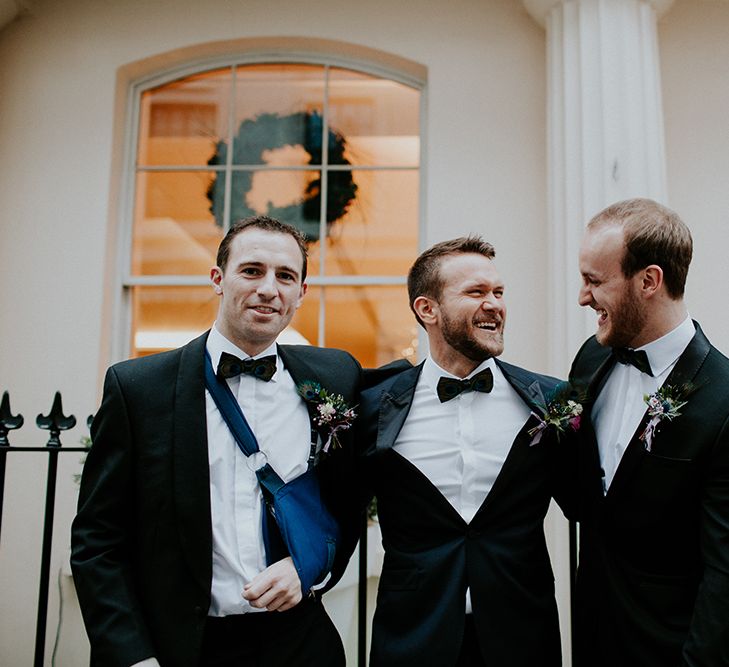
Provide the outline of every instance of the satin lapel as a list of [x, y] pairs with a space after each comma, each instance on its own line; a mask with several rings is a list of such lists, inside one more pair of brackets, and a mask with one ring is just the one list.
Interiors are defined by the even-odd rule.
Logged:
[[592, 408], [609, 375], [616, 362], [614, 356], [604, 347], [606, 355], [590, 378], [586, 390], [586, 402], [584, 406], [584, 412], [580, 427], [580, 439], [583, 446], [578, 454], [578, 459], [580, 474], [584, 480], [589, 480], [589, 485], [592, 485], [594, 496], [601, 499], [604, 497], [600, 458], [596, 434], [592, 420]]
[[415, 465], [392, 448], [405, 422], [411, 408], [417, 383], [423, 367], [423, 363], [401, 373], [390, 388], [381, 394], [378, 415], [376, 452], [390, 457], [394, 464], [410, 471], [415, 478], [419, 479], [423, 493], [428, 494], [433, 497], [433, 502], [440, 505], [443, 512], [459, 525], [463, 525], [464, 521], [452, 505], [426, 475]]
[[541, 415], [546, 407], [546, 400], [544, 396], [540, 385], [533, 375], [521, 368], [502, 362], [497, 359], [496, 363], [509, 383], [531, 409], [536, 413]]
[[174, 496], [177, 509], [178, 527], [183, 552], [193, 575], [200, 586], [209, 592], [212, 579], [212, 533], [209, 471], [204, 380], [204, 351], [208, 333], [207, 332], [182, 348], [175, 390], [173, 447], [174, 455]]
[[[385, 451], [388, 461], [392, 461], [394, 465], [404, 468], [403, 474], [409, 474], [419, 480], [420, 488], [417, 495], [430, 495], [432, 498], [432, 503], [439, 505], [443, 514], [449, 517], [450, 521], [459, 526], [465, 525], [464, 519], [431, 480], [414, 464], [409, 460], [390, 447]], [[394, 484], [399, 484], [403, 476], [399, 476]], [[438, 509], [434, 507], [434, 512]]]
[[306, 355], [295, 354], [289, 347], [278, 345], [277, 350], [286, 368], [297, 385], [305, 380], [313, 380], [321, 383], [320, 370], [307, 362]]
[[519, 368], [496, 360], [500, 369], [509, 383], [533, 412], [517, 434], [510, 448], [506, 458], [496, 478], [492, 487], [474, 517], [473, 522], [490, 506], [503, 490], [507, 492], [512, 479], [523, 463], [529, 452], [529, 445], [532, 438], [529, 434], [530, 430], [539, 424], [539, 420], [536, 415], [542, 414], [545, 406], [545, 399], [540, 385], [534, 376]]
[[422, 363], [401, 373], [388, 391], [383, 392], [380, 402], [377, 430], [377, 436], [376, 451], [381, 452], [392, 447], [408, 415], [413, 399], [418, 379], [423, 367]]
[[[664, 385], [680, 385], [688, 383], [692, 383], [710, 350], [710, 344], [695, 321], [696, 333], [667, 378]], [[646, 412], [641, 419], [640, 423], [621, 459], [612, 482], [606, 495], [606, 500], [616, 497], [627, 483], [635, 469], [645, 454], [645, 447], [640, 437], [647, 423], [648, 417]]]
[[587, 398], [590, 406], [594, 403], [604, 385], [607, 380], [609, 371], [612, 369], [616, 362], [614, 357], [610, 352], [599, 366], [591, 378], [587, 388]]

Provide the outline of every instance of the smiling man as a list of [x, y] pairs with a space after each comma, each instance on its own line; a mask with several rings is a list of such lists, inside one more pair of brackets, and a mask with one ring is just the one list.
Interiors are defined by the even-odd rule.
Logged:
[[424, 362], [362, 392], [357, 443], [368, 491], [376, 495], [385, 554], [374, 621], [370, 664], [374, 667], [454, 667], [548, 667], [562, 665], [553, 578], [542, 526], [552, 496], [561, 490], [561, 447], [550, 428], [541, 433], [543, 408], [557, 381], [496, 360], [503, 350], [506, 313], [503, 284], [494, 265], [494, 247], [475, 236], [437, 243], [416, 260], [408, 275], [409, 300], [416, 319], [427, 332], [430, 353]]
[[[93, 444], [84, 468], [77, 515], [72, 528], [72, 570], [91, 646], [92, 664], [105, 666], [252, 667], [343, 667], [345, 660], [340, 637], [316, 596], [303, 589], [299, 574], [279, 535], [275, 556], [276, 528], [254, 470], [259, 467], [240, 450], [206, 382], [206, 363], [215, 382], [238, 403], [266, 461], [286, 483], [304, 474], [321, 459], [319, 449], [328, 436], [296, 389], [301, 382], [316, 383], [354, 405], [360, 381], [360, 365], [345, 351], [276, 344], [279, 335], [290, 322], [306, 293], [306, 242], [295, 228], [263, 216], [234, 224], [221, 242], [210, 276], [214, 292], [220, 300], [217, 319], [211, 330], [180, 349], [116, 364], [107, 373], [102, 404], [91, 427]], [[330, 454], [317, 467], [320, 490], [338, 519], [345, 512], [344, 487], [349, 484], [353, 449], [350, 432], [341, 432], [342, 449]], [[330, 562], [315, 583], [334, 585], [346, 562]], [[342, 525], [343, 538], [356, 531], [358, 526]]]
[[632, 199], [608, 207], [589, 222], [579, 255], [583, 282], [578, 302], [597, 313], [597, 333], [584, 344], [573, 364], [570, 379], [588, 387], [587, 427], [580, 430], [579, 484], [580, 555], [576, 589], [575, 667], [716, 667], [729, 665], [729, 360], [716, 350], [688, 315], [683, 294], [692, 252], [691, 233], [675, 212], [648, 199]]

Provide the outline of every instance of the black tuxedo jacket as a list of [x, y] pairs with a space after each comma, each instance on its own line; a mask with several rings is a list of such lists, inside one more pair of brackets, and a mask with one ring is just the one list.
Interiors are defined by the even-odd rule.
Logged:
[[[112, 366], [107, 373], [102, 404], [91, 427], [93, 444], [84, 467], [77, 514], [72, 527], [72, 568], [87, 631], [91, 642], [93, 664], [127, 666], [154, 654], [163, 666], [196, 666], [209, 604], [212, 576], [212, 537], [203, 361], [207, 333], [178, 350], [123, 362]], [[342, 351], [302, 346], [279, 346], [280, 357], [296, 382], [313, 380], [355, 405], [361, 368], [351, 355]], [[341, 497], [350, 479], [353, 454], [352, 434], [346, 430], [341, 437], [343, 448], [332, 453], [318, 467], [325, 497]], [[340, 577], [346, 563], [339, 559], [334, 567], [331, 585]], [[335, 514], [346, 509], [339, 501], [329, 503]]]
[[626, 667], [652, 667], [687, 666], [716, 667], [729, 665], [729, 360], [712, 347], [698, 326], [697, 331], [663, 386], [690, 383], [694, 389], [677, 418], [660, 423], [649, 453], [639, 438], [649, 418], [645, 416], [627, 448], [607, 493], [603, 495], [599, 453], [588, 410], [615, 362], [610, 349], [600, 346], [593, 337], [585, 343], [574, 361], [570, 379], [589, 386], [588, 407], [579, 445], [580, 556], [577, 579], [575, 648], [579, 667], [615, 666]]
[[[377, 499], [385, 556], [375, 612], [370, 665], [375, 666], [412, 667], [456, 665], [464, 631], [466, 590], [470, 587], [473, 613], [480, 645], [487, 664], [497, 667], [535, 667], [560, 665], [560, 643], [553, 577], [542, 526], [552, 496], [557, 493], [561, 476], [559, 443], [549, 432], [533, 447], [528, 431], [539, 423], [532, 415], [519, 432], [490, 493], [471, 522], [467, 524], [447, 500], [415, 466], [392, 449], [410, 409], [422, 364], [362, 392], [357, 443], [363, 475]], [[497, 361], [510, 384], [534, 412], [539, 412], [557, 381]]]

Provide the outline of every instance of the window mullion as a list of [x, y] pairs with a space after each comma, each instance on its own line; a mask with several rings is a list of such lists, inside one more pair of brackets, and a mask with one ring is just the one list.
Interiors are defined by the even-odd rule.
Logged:
[[[323, 282], [326, 270], [327, 226], [328, 168], [329, 101], [329, 79], [330, 69], [327, 64], [324, 69], [324, 92], [322, 126], [322, 144], [320, 208], [319, 234], [320, 256], [320, 264], [319, 268], [320, 278]], [[318, 327], [318, 344], [321, 348], [326, 345], [325, 325], [326, 321], [326, 302], [325, 295], [326, 287], [322, 285], [320, 292]]]
[[224, 201], [223, 226], [223, 232], [226, 233], [230, 226], [231, 205], [232, 191], [232, 169], [235, 133], [236, 80], [237, 70], [237, 66], [232, 66], [231, 71], [230, 98], [228, 108], [228, 149], [226, 153]]

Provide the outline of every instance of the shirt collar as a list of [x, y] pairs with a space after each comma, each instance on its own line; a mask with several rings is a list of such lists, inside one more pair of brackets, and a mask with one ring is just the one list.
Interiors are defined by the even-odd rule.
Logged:
[[490, 368], [494, 376], [494, 383], [499, 374], [496, 371], [496, 366], [493, 356], [480, 363], [466, 378], [459, 378], [453, 374], [443, 369], [429, 356], [425, 360], [421, 374], [420, 381], [425, 383], [432, 391], [437, 396], [437, 387], [439, 379], [443, 376], [458, 379], [469, 379], [486, 368]]
[[[273, 354], [276, 358], [276, 362], [277, 372], [281, 369], [281, 361], [277, 352], [277, 344], [275, 341], [264, 350], [258, 354], [252, 356], [226, 338], [218, 329], [215, 322], [209, 333], [206, 345], [207, 352], [210, 356], [213, 367], [217, 373], [217, 369], [222, 353], [226, 352], [242, 359], [252, 358], [256, 359]], [[271, 379], [272, 382], [276, 380], [276, 374]]]
[[695, 334], [695, 328], [692, 319], [687, 315], [684, 321], [671, 331], [660, 338], [636, 349], [642, 350], [646, 352], [654, 377], [659, 376], [675, 362], [685, 350]]

